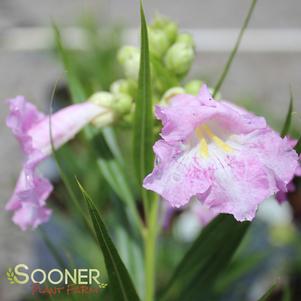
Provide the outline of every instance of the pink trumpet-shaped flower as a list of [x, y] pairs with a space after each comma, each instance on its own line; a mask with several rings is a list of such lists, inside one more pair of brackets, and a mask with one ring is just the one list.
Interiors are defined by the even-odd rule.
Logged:
[[214, 213], [230, 213], [239, 221], [252, 220], [260, 203], [280, 190], [285, 190], [287, 185], [291, 180], [298, 165], [298, 157], [286, 138], [282, 139], [277, 133], [267, 126], [265, 119], [254, 115], [226, 101], [214, 101], [206, 86], [204, 84], [199, 94], [195, 96], [182, 94], [173, 98], [169, 106], [165, 107], [156, 106], [156, 114], [163, 124], [161, 139], [154, 144], [154, 151], [156, 155], [156, 164], [153, 172], [144, 179], [144, 187], [159, 194], [174, 207], [182, 207], [195, 197], [205, 205]]
[[[30, 227], [35, 228], [39, 225], [48, 221], [52, 211], [46, 207], [46, 201], [53, 188], [49, 181], [38, 173], [37, 168], [40, 162], [50, 155], [52, 150], [50, 136], [49, 121], [49, 117], [39, 112], [34, 105], [26, 101], [23, 96], [19, 96], [9, 101], [10, 112], [6, 122], [19, 142], [25, 156], [25, 160], [13, 194], [6, 205], [6, 210], [14, 211], [13, 222], [19, 226], [23, 231]], [[97, 116], [107, 113], [107, 109], [89, 102], [72, 105], [59, 111], [51, 116], [51, 120], [52, 136], [54, 147], [57, 148], [71, 139], [88, 123]]]

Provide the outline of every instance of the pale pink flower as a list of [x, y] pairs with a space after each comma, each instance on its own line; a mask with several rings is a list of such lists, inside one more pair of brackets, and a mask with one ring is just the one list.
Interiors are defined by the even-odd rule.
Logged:
[[154, 144], [154, 151], [156, 155], [156, 164], [152, 173], [145, 178], [143, 186], [158, 193], [174, 207], [182, 207], [195, 197], [210, 209], [214, 214], [223, 213], [233, 214], [236, 219], [240, 221], [253, 219], [259, 204], [280, 190], [285, 190], [287, 185], [291, 180], [298, 165], [298, 156], [288, 142], [287, 138], [282, 139], [277, 132], [268, 127], [264, 118], [256, 116], [226, 101], [214, 101], [206, 86], [204, 84], [199, 95], [195, 96], [185, 94], [174, 97], [169, 106], [165, 107], [156, 106], [156, 114], [163, 124], [161, 139]]
[[[18, 225], [23, 231], [30, 227], [35, 228], [40, 224], [48, 221], [52, 211], [46, 207], [46, 201], [53, 188], [50, 182], [37, 172], [37, 167], [41, 161], [48, 157], [52, 151], [49, 126], [49, 117], [39, 112], [34, 105], [26, 101], [23, 96], [19, 96], [9, 101], [10, 114], [7, 118], [7, 125], [12, 131], [16, 138], [19, 142], [25, 156], [24, 164], [22, 169], [13, 194], [6, 205], [6, 210], [14, 211], [13, 222]], [[89, 102], [72, 105], [61, 110], [51, 116], [52, 132], [54, 147], [57, 148], [71, 139], [88, 123], [96, 117], [108, 111], [102, 107]]]

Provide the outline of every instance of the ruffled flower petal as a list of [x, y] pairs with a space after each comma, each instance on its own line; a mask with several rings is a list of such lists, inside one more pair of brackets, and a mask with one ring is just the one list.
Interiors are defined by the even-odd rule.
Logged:
[[8, 202], [5, 207], [6, 210], [15, 210], [21, 207], [22, 202], [29, 202], [38, 204], [39, 206], [43, 206], [46, 204], [46, 200], [50, 194], [53, 188], [50, 182], [45, 178], [41, 176], [37, 173], [35, 164], [26, 164], [22, 170], [20, 174], [13, 194]]
[[14, 135], [19, 142], [22, 149], [25, 154], [30, 154], [33, 150], [31, 141], [31, 137], [28, 135], [28, 131], [32, 128], [41, 120], [46, 116], [38, 111], [34, 105], [29, 102], [27, 102], [23, 96], [17, 96], [17, 97], [8, 101], [9, 107], [10, 112], [6, 120], [6, 124], [11, 130]]
[[211, 184], [211, 175], [210, 170], [205, 170], [201, 168], [196, 159], [194, 152], [187, 152], [183, 153], [176, 147], [170, 145], [163, 140], [159, 140], [154, 146], [154, 151], [157, 157], [158, 163], [152, 174], [146, 177], [144, 181], [143, 186], [147, 189], [153, 190], [162, 196], [163, 198], [168, 200], [173, 207], [181, 207], [188, 203], [191, 197], [197, 195], [202, 195], [206, 193]]
[[215, 170], [214, 179], [209, 196], [204, 200], [204, 204], [208, 206], [214, 213], [228, 213], [233, 215], [238, 221], [251, 220], [255, 217], [256, 210], [259, 204], [277, 191], [274, 179], [273, 179], [264, 165], [250, 154], [245, 154], [245, 153], [238, 156], [230, 156], [224, 159], [223, 164], [219, 164]]
[[213, 100], [206, 86], [203, 86], [198, 96], [186, 95], [179, 95], [174, 98], [168, 107], [156, 107], [156, 114], [163, 124], [161, 135], [162, 139], [155, 144], [156, 164], [152, 173], [145, 178], [144, 187], [158, 193], [174, 207], [182, 207], [195, 197], [214, 214], [223, 213], [233, 214], [238, 221], [252, 220], [260, 203], [277, 192], [285, 189], [292, 179], [298, 166], [298, 157], [290, 141], [286, 138], [282, 139], [280, 135], [267, 126], [264, 118], [255, 115], [226, 101], [217, 102]]
[[45, 178], [40, 175], [37, 169], [39, 163], [49, 156], [52, 151], [50, 135], [50, 121], [51, 123], [51, 130], [54, 147], [58, 148], [71, 139], [88, 123], [95, 118], [109, 111], [102, 107], [89, 102], [73, 105], [59, 111], [51, 116], [51, 119], [38, 111], [35, 106], [25, 100], [24, 96], [19, 96], [14, 99], [9, 100], [10, 115], [7, 118], [7, 125], [12, 131], [18, 141], [25, 155], [25, 160], [13, 194], [6, 205], [6, 210], [14, 211], [13, 221], [23, 230], [30, 228], [35, 228], [42, 223], [47, 221], [51, 214], [51, 210], [46, 207], [46, 200], [49, 196], [53, 188], [50, 182]]
[[225, 128], [236, 134], [242, 133], [246, 134], [256, 129], [266, 127], [266, 123], [264, 118], [256, 116], [241, 109], [236, 106], [226, 102], [217, 102], [213, 100], [206, 85], [203, 85], [199, 95], [197, 97], [185, 94], [178, 95], [173, 98], [171, 103], [168, 107], [156, 106], [156, 117], [161, 120], [163, 125], [161, 136], [164, 140], [171, 143], [174, 141], [185, 141], [199, 125], [209, 122], [210, 120], [214, 120], [221, 128]]
[[27, 230], [29, 228], [35, 229], [41, 224], [46, 223], [49, 219], [52, 213], [51, 209], [49, 209], [45, 207], [41, 207], [33, 203], [28, 202], [30, 203], [24, 202], [26, 203], [22, 203], [21, 207], [16, 210], [14, 214], [12, 219], [14, 223], [20, 227], [23, 231]]

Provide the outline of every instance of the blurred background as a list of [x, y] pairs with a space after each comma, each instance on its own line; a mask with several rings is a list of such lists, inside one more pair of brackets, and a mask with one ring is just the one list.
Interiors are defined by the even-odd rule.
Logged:
[[[52, 90], [58, 81], [58, 98], [63, 99], [67, 94], [64, 84], [64, 71], [55, 53], [51, 25], [54, 22], [62, 29], [64, 39], [69, 46], [75, 49], [97, 48], [99, 56], [98, 63], [100, 84], [91, 82], [90, 89], [107, 88], [114, 79], [118, 78], [119, 72], [114, 60], [118, 46], [125, 43], [138, 44], [139, 2], [134, 0], [0, 0], [0, 109], [0, 204], [2, 208], [12, 192], [21, 166], [22, 158], [15, 140], [4, 124], [8, 110], [4, 100], [19, 94], [24, 95], [43, 111], [47, 111]], [[265, 116], [276, 128], [280, 128], [289, 103], [289, 90], [291, 85], [295, 100], [294, 126], [296, 131], [300, 130], [301, 94], [301, 2], [297, 0], [259, 0], [248, 30], [244, 38], [239, 52], [221, 91], [223, 98], [242, 104]], [[222, 1], [188, 0], [184, 1], [166, 0], [144, 0], [145, 10], [149, 20], [159, 12], [177, 22], [182, 30], [193, 33], [197, 43], [197, 60], [189, 77], [206, 80], [211, 87], [216, 83], [235, 40], [251, 1], [226, 0]], [[2, 280], [5, 270], [11, 265], [22, 262], [34, 262], [37, 251], [33, 232], [22, 233], [10, 220], [10, 215], [1, 209], [0, 214], [0, 300], [7, 301], [20, 300], [22, 289], [6, 287]], [[89, 65], [92, 61], [88, 54], [84, 56], [78, 55], [78, 68], [83, 71], [83, 76], [89, 77]], [[96, 46], [91, 44], [82, 28], [90, 28], [90, 34], [96, 28], [104, 31]]]

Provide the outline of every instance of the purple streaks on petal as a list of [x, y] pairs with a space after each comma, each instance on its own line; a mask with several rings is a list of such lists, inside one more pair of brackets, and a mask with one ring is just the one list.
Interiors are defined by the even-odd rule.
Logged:
[[[189, 203], [192, 198], [196, 197], [215, 214], [222, 213], [231, 213], [239, 221], [252, 220], [260, 203], [277, 192], [286, 190], [295, 173], [299, 171], [298, 157], [293, 148], [293, 144], [286, 138], [281, 138], [280, 135], [267, 126], [265, 119], [248, 112], [244, 109], [225, 101], [218, 102], [213, 100], [206, 86], [204, 84], [198, 96], [186, 95], [176, 95], [167, 107], [156, 106], [156, 115], [162, 122], [163, 126], [160, 140], [155, 144], [154, 149], [157, 159], [153, 172], [145, 178], [143, 186], [158, 193], [174, 207], [180, 207]], [[201, 128], [205, 125], [213, 130], [213, 134], [205, 133], [208, 146], [208, 157], [200, 150], [201, 144], [195, 129]], [[231, 151], [228, 151], [225, 145], [229, 146]], [[215, 140], [215, 133], [220, 141]]]

